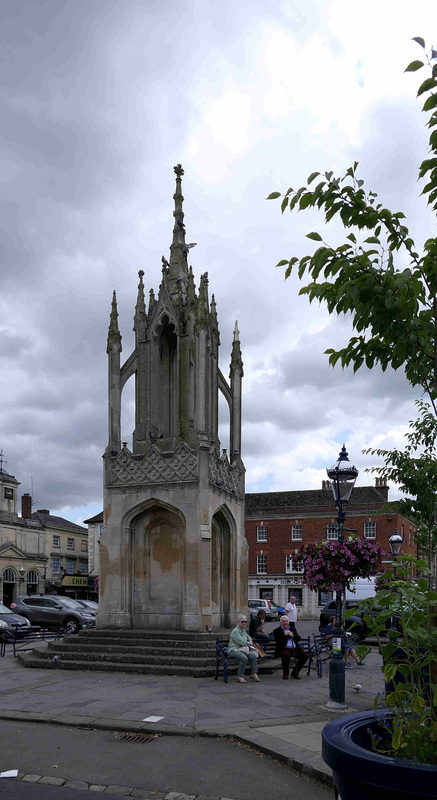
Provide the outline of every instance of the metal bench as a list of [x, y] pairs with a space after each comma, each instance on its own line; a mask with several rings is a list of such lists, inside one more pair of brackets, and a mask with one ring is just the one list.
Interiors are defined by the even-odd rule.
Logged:
[[10, 629], [0, 631], [0, 657], [4, 657], [6, 652], [6, 647], [9, 643], [12, 647], [15, 658], [17, 651], [23, 651], [32, 649], [33, 645], [38, 642], [52, 640], [58, 640], [68, 633], [65, 627], [51, 628], [51, 629], [32, 626], [23, 631], [18, 631]]
[[[216, 636], [216, 669], [215, 680], [217, 680], [221, 671], [223, 671], [223, 679], [226, 684], [228, 681], [228, 639], [221, 639]], [[263, 665], [270, 660], [274, 660], [274, 654], [276, 646], [274, 638], [264, 642], [257, 642], [266, 653], [266, 657], [258, 660], [259, 666]], [[310, 636], [303, 638], [299, 641], [299, 645], [309, 656], [307, 664], [307, 674], [310, 675], [310, 667], [312, 658], [311, 653]], [[280, 659], [276, 659], [279, 668], [281, 664]], [[235, 664], [235, 670], [237, 670], [237, 664]]]

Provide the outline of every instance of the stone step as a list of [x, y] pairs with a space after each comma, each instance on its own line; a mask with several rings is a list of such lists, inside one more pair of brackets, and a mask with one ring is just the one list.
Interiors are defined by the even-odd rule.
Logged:
[[133, 639], [124, 641], [117, 638], [94, 639], [80, 639], [77, 637], [67, 636], [60, 640], [52, 641], [50, 644], [61, 645], [65, 647], [88, 650], [92, 648], [99, 652], [101, 649], [110, 648], [123, 652], [129, 651], [133, 652], [138, 651], [146, 653], [151, 653], [170, 652], [175, 651], [188, 654], [193, 652], [206, 654], [204, 656], [210, 656], [215, 653], [215, 643], [195, 643], [175, 641], [176, 642], [158, 640], [150, 642], [143, 640]]
[[117, 628], [109, 629], [90, 628], [88, 629], [81, 629], [74, 637], [81, 638], [103, 638], [111, 636], [121, 639], [132, 639], [130, 638], [153, 640], [157, 639], [198, 642], [215, 642], [215, 637], [226, 638], [230, 636], [230, 631], [219, 631], [216, 633], [194, 632], [175, 630], [126, 630]]
[[98, 644], [95, 642], [71, 642], [70, 637], [66, 637], [62, 640], [49, 641], [50, 649], [55, 650], [63, 649], [76, 652], [93, 653], [109, 652], [116, 653], [134, 653], [146, 655], [157, 655], [174, 653], [182, 656], [195, 654], [200, 657], [211, 658], [215, 656], [215, 647], [197, 647], [193, 648], [192, 645], [170, 644], [159, 646], [152, 644], [147, 645], [145, 643], [138, 645], [137, 641], [119, 643], [105, 640]]
[[33, 653], [42, 659], [53, 660], [57, 655], [59, 659], [89, 661], [110, 661], [116, 663], [126, 663], [152, 665], [175, 665], [199, 667], [210, 666], [212, 661], [211, 657], [201, 658], [197, 657], [196, 654], [189, 656], [179, 656], [175, 654], [164, 654], [152, 656], [141, 654], [137, 654], [130, 652], [123, 653], [103, 652], [70, 651], [57, 647], [55, 651], [47, 649], [38, 649], [34, 648]]
[[[208, 678], [215, 677], [215, 661], [208, 666], [190, 666], [178, 664], [174, 665], [143, 664], [96, 660], [92, 661], [80, 660], [69, 660], [61, 658], [55, 662], [51, 659], [41, 657], [41, 651], [36, 650], [31, 652], [26, 652], [17, 654], [18, 661], [25, 667], [44, 669], [59, 669], [81, 671], [95, 671], [158, 675], [175, 675], [199, 678]], [[280, 660], [259, 663], [259, 673], [270, 674], [275, 670], [282, 668]], [[229, 675], [234, 676], [237, 672], [237, 665], [229, 664]], [[222, 673], [218, 680], [223, 680]]]

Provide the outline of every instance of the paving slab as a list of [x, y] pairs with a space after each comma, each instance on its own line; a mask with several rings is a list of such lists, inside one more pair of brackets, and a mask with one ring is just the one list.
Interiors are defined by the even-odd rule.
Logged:
[[[0, 699], [0, 719], [24, 720], [40, 724], [49, 723], [74, 727], [90, 727], [115, 731], [141, 731], [171, 735], [232, 736], [325, 783], [330, 780], [330, 771], [321, 758], [321, 732], [325, 724], [340, 713], [326, 708], [329, 692], [329, 677], [327, 668], [320, 680], [313, 671], [308, 677], [304, 671], [300, 681], [283, 681], [280, 672], [263, 675], [260, 684], [250, 681], [242, 685], [232, 675], [226, 685], [222, 679], [147, 675], [123, 673], [31, 669], [23, 667], [9, 654], [0, 659], [1, 694]], [[374, 695], [383, 689], [382, 660], [376, 649], [366, 659], [366, 667], [347, 670], [345, 676], [347, 713], [373, 709]], [[24, 776], [28, 782], [38, 782], [42, 776]], [[159, 722], [145, 722], [148, 716], [163, 717]], [[96, 787], [92, 791], [106, 793]]]

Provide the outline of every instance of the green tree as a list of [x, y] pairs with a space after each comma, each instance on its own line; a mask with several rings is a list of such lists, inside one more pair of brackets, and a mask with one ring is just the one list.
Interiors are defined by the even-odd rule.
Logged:
[[[285, 266], [285, 279], [296, 269], [301, 280], [306, 274], [311, 280], [299, 291], [313, 300], [326, 303], [329, 313], [351, 314], [354, 334], [343, 349], [327, 349], [330, 364], [352, 365], [355, 372], [364, 364], [371, 368], [378, 363], [384, 371], [389, 365], [395, 369], [403, 367], [408, 381], [414, 386], [420, 386], [430, 399], [434, 413], [437, 417], [437, 238], [429, 238], [423, 245], [421, 253], [410, 235], [403, 212], [392, 212], [377, 201], [377, 193], [364, 189], [364, 182], [357, 177], [357, 162], [340, 178], [334, 177], [332, 172], [310, 174], [306, 185], [295, 191], [290, 187], [284, 196], [279, 192], [271, 192], [268, 199], [282, 198], [281, 210], [316, 208], [323, 211], [326, 223], [339, 216], [345, 230], [350, 230], [344, 242], [336, 247], [326, 243], [318, 232], [308, 233], [308, 239], [322, 243], [312, 254], [280, 261], [277, 266]], [[427, 54], [422, 37], [415, 37], [423, 52], [423, 60], [412, 61], [405, 70], [412, 73], [428, 65], [431, 74], [420, 85], [417, 95], [426, 97], [423, 108], [428, 117], [429, 137], [429, 156], [420, 164], [419, 177], [428, 179], [422, 191], [433, 211], [437, 210], [437, 61], [437, 52], [432, 48]]]
[[376, 473], [387, 481], [394, 481], [403, 493], [410, 495], [395, 503], [399, 513], [411, 518], [417, 525], [416, 540], [420, 547], [426, 549], [429, 571], [428, 582], [431, 590], [434, 552], [437, 545], [437, 462], [435, 456], [437, 433], [437, 420], [429, 404], [418, 400], [419, 418], [410, 422], [410, 430], [405, 437], [408, 443], [404, 450], [367, 449], [362, 452], [367, 455], [377, 456], [383, 459], [385, 465], [369, 468], [368, 472]]

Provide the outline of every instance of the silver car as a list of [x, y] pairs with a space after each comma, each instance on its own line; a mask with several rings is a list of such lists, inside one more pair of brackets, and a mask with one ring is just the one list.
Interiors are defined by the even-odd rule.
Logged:
[[30, 622], [26, 619], [13, 611], [2, 603], [0, 603], [0, 633], [5, 630], [8, 631], [12, 630], [18, 632], [27, 630], [30, 626]]

